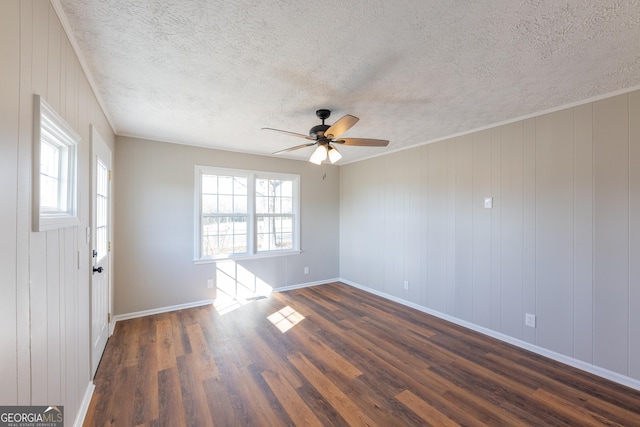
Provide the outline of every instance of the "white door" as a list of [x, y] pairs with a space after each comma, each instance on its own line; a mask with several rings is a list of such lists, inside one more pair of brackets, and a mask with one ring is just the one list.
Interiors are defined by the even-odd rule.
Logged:
[[95, 374], [109, 337], [110, 305], [110, 223], [111, 188], [110, 184], [111, 158], [111, 152], [96, 130], [92, 126], [92, 203], [91, 238], [92, 246], [91, 327], [92, 349], [92, 378]]

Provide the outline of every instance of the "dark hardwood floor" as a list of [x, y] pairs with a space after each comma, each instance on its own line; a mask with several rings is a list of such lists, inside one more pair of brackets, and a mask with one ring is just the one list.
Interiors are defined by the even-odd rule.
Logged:
[[219, 307], [207, 306], [118, 322], [106, 349], [95, 380], [96, 387], [84, 426], [320, 426], [504, 425], [577, 426], [607, 425], [640, 426], [640, 392], [586, 373], [340, 283], [330, 284], [280, 293], [239, 306]]

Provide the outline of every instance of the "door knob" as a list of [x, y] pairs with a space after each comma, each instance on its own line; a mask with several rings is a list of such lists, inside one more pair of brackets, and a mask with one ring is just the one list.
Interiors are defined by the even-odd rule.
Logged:
[[93, 267], [93, 271], [94, 273], [96, 272], [101, 273], [103, 271], [103, 267], [99, 266], [101, 267]]

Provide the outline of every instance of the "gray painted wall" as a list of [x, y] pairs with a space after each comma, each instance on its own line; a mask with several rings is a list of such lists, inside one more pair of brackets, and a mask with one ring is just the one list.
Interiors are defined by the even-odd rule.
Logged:
[[[640, 379], [640, 92], [634, 92], [521, 121], [344, 166], [340, 170], [340, 276], [344, 279], [561, 354], [636, 379]], [[537, 315], [537, 328], [524, 327], [525, 312]], [[484, 197], [494, 197], [494, 209], [484, 209]], [[403, 281], [409, 280], [409, 290], [404, 290]]]
[[[114, 240], [115, 314], [124, 314], [215, 298], [219, 278], [230, 279], [249, 287], [262, 283], [275, 288], [338, 278], [339, 188], [339, 172], [336, 166], [317, 166], [306, 162], [230, 152], [118, 136], [115, 150], [114, 187], [115, 236]], [[194, 264], [194, 167], [200, 165], [300, 174], [301, 178], [301, 254], [297, 255], [240, 261], [235, 264]], [[212, 290], [206, 287], [207, 279], [214, 279], [215, 286]], [[309, 267], [309, 274], [304, 276], [304, 267]]]
[[[115, 137], [94, 95], [54, 10], [47, 0], [2, 0], [0, 4], [0, 134], [0, 193], [2, 200], [0, 215], [0, 329], [0, 405], [64, 405], [68, 426], [72, 423], [90, 386], [90, 248], [85, 238], [90, 219], [90, 125], [95, 125], [105, 142], [113, 148]], [[78, 148], [78, 205], [80, 225], [43, 232], [33, 232], [31, 226], [33, 93], [40, 94], [82, 138]]]

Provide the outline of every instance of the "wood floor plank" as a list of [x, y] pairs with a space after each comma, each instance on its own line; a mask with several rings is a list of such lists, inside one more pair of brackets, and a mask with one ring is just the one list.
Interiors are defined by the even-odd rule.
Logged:
[[384, 426], [461, 425], [470, 426], [503, 425], [513, 426], [536, 425], [619, 425], [640, 427], [640, 392], [592, 375], [377, 296], [339, 283], [328, 284], [273, 294], [266, 299], [238, 301], [232, 308], [220, 312], [211, 305], [118, 322], [109, 341], [95, 379], [95, 390], [83, 425], [87, 426], [190, 426], [379, 425]]
[[279, 341], [280, 337], [271, 331], [258, 334], [252, 334], [250, 342], [246, 342], [247, 351], [253, 351], [254, 356], [253, 359], [254, 363], [262, 368], [262, 370], [272, 370], [283, 376], [294, 388], [302, 387], [302, 381], [297, 372], [287, 361], [286, 356], [289, 352]]
[[[520, 365], [508, 360], [502, 359], [502, 363], [507, 366], [511, 366], [518, 369], [522, 377], [537, 378], [540, 383], [540, 387], [553, 394], [595, 413], [604, 415], [610, 422], [619, 423], [624, 425], [629, 420], [636, 420], [636, 425], [640, 426], [640, 392], [621, 386], [615, 387], [618, 389], [626, 389], [629, 395], [636, 396], [635, 405], [630, 407], [617, 403], [610, 402], [609, 398], [603, 399], [586, 391], [572, 387], [556, 379], [561, 377], [547, 377], [542, 373], [523, 365]], [[603, 380], [594, 377], [593, 381], [594, 385]], [[494, 355], [488, 355], [488, 357], [497, 357]]]
[[293, 329], [290, 335], [294, 337], [298, 337], [299, 341], [305, 349], [305, 353], [319, 355], [318, 360], [328, 369], [332, 369], [348, 378], [354, 378], [362, 374], [362, 371], [352, 364], [345, 358], [316, 337], [308, 335], [306, 332], [300, 329]]
[[[191, 353], [178, 357], [178, 370], [180, 381], [180, 387], [186, 423], [186, 426], [195, 427], [212, 425], [213, 423], [202, 384], [200, 359], [199, 355]], [[206, 375], [203, 379], [210, 378]]]
[[562, 413], [567, 418], [574, 420], [573, 424], [587, 427], [591, 426], [593, 427], [605, 425], [614, 426], [620, 426], [622, 425], [608, 420], [604, 417], [587, 410], [579, 405], [574, 404], [556, 395], [554, 395], [542, 389], [538, 389], [534, 394], [533, 397], [546, 405], [553, 407], [554, 411]]
[[437, 426], [452, 427], [459, 426], [459, 424], [455, 422], [412, 393], [408, 390], [405, 390], [394, 397], [397, 399], [418, 415], [429, 424], [433, 426]]
[[193, 323], [186, 326], [187, 335], [191, 343], [191, 347], [197, 368], [197, 379], [201, 381], [219, 375], [213, 356], [204, 336], [202, 329], [199, 324]]
[[141, 343], [138, 358], [138, 362], [134, 387], [134, 403], [133, 423], [136, 424], [149, 420], [157, 419], [159, 415], [158, 386], [157, 351], [157, 341], [154, 341]]
[[157, 341], [158, 345], [157, 356], [157, 362], [158, 370], [160, 371], [177, 367], [177, 361], [176, 357], [173, 330], [170, 318], [164, 318], [157, 322]]
[[163, 369], [158, 372], [158, 390], [159, 412], [159, 418], [165, 426], [183, 426], [187, 425], [180, 383], [180, 376], [177, 367]]
[[289, 359], [301, 373], [335, 409], [350, 425], [357, 426], [373, 426], [378, 425], [364, 413], [338, 388], [319, 371], [304, 355], [297, 353], [289, 356]]
[[322, 424], [310, 408], [306, 405], [304, 401], [288, 381], [276, 371], [267, 370], [262, 372], [263, 377], [286, 411], [295, 425], [302, 426], [322, 426]]
[[219, 426], [231, 426], [238, 422], [239, 419], [236, 415], [234, 407], [231, 400], [232, 399], [220, 377], [212, 377], [203, 381], [203, 387], [213, 424]]

